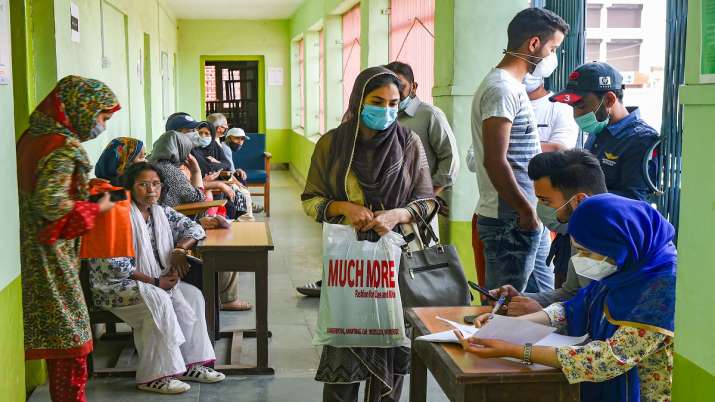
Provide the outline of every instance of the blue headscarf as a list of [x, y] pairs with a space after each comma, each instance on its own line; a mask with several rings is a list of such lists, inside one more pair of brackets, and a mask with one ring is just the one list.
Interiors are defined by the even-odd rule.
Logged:
[[105, 148], [98, 160], [95, 166], [95, 176], [102, 179], [109, 180], [113, 185], [122, 186], [118, 182], [125, 170], [139, 154], [144, 147], [143, 141], [128, 137], [119, 137], [113, 139]]
[[[579, 204], [569, 221], [569, 232], [575, 241], [588, 250], [612, 258], [618, 267], [617, 272], [599, 281], [594, 281], [565, 304], [569, 335], [580, 336], [588, 333], [592, 340], [605, 340], [611, 337], [621, 325], [651, 330], [672, 336], [674, 329], [676, 250], [672, 241], [675, 232], [673, 226], [656, 210], [645, 202], [628, 199], [612, 194], [601, 194], [588, 198]], [[581, 395], [583, 402], [604, 401], [640, 400], [640, 386], [637, 367], [616, 378], [601, 383], [587, 382], [582, 384]]]

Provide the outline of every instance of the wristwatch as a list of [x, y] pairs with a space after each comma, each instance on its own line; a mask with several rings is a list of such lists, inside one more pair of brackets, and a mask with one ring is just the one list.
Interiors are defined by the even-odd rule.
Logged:
[[525, 343], [523, 349], [522, 363], [526, 365], [532, 365], [533, 361], [531, 360], [532, 354], [532, 347], [533, 347], [532, 343]]

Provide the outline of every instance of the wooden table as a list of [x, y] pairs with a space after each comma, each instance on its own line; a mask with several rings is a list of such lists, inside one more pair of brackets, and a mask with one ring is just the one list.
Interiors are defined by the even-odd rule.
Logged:
[[500, 358], [483, 359], [462, 350], [461, 346], [456, 344], [441, 344], [413, 340], [419, 336], [451, 329], [448, 325], [434, 318], [438, 316], [461, 323], [465, 315], [479, 314], [489, 311], [489, 307], [428, 307], [407, 310], [406, 318], [413, 328], [413, 335], [410, 387], [410, 402], [426, 402], [427, 370], [429, 369], [449, 399], [454, 402], [579, 402], [579, 385], [570, 385], [561, 371], [550, 367], [535, 365], [528, 366], [521, 363]]
[[226, 201], [225, 199], [223, 200], [218, 200], [189, 203], [176, 205], [174, 208], [176, 211], [181, 213], [187, 216], [193, 216], [204, 212], [210, 208], [215, 207], [219, 207], [225, 205]]
[[[196, 248], [200, 253], [203, 260], [203, 291], [206, 302], [207, 327], [212, 340], [229, 336], [232, 340], [228, 365], [216, 365], [216, 369], [228, 374], [273, 374], [274, 370], [268, 366], [268, 339], [271, 335], [268, 330], [267, 319], [268, 287], [268, 251], [275, 249], [267, 222], [233, 222], [230, 229], [214, 229], [206, 231], [207, 237], [198, 244]], [[255, 289], [256, 299], [255, 303], [256, 329], [220, 332], [217, 310], [219, 306], [216, 287], [217, 272], [253, 272], [255, 276]], [[243, 365], [239, 360], [242, 339], [244, 337], [257, 337], [257, 365]]]

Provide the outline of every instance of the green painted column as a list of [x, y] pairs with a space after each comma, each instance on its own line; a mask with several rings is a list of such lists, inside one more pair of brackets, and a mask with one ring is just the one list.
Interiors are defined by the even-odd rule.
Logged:
[[342, 34], [342, 21], [340, 16], [331, 16], [325, 16], [324, 24], [325, 72], [325, 94], [324, 98], [325, 104], [326, 129], [330, 129], [336, 127], [340, 124], [346, 105], [343, 105], [342, 80], [342, 59], [343, 55]]
[[361, 52], [361, 69], [373, 66], [382, 65], [388, 63], [389, 53], [389, 41], [385, 38], [389, 38], [389, 14], [390, 0], [361, 0], [361, 32], [360, 36]]
[[320, 78], [319, 59], [319, 31], [307, 31], [304, 36], [304, 55], [305, 59], [304, 63], [305, 69], [305, 86], [304, 90], [305, 94], [305, 135], [308, 136], [318, 134], [319, 128], [319, 122], [318, 118], [319, 112], [319, 82]]
[[472, 143], [471, 130], [471, 106], [474, 93], [488, 71], [499, 62], [507, 42], [507, 26], [515, 14], [528, 5], [527, 0], [491, 0], [478, 2], [471, 0], [440, 0], [435, 2], [435, 82], [433, 92], [434, 104], [442, 109], [449, 120], [458, 143], [461, 170], [452, 191], [446, 195], [450, 200], [450, 218], [447, 226], [442, 232], [444, 239], [457, 247], [468, 279], [477, 280], [471, 243], [471, 221], [478, 198], [478, 193], [475, 174], [467, 169], [465, 161], [466, 154]]

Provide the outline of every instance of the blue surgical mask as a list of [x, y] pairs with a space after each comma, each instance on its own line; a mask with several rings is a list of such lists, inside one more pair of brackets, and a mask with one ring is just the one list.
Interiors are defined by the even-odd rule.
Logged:
[[400, 101], [399, 106], [399, 110], [402, 111], [406, 109], [411, 103], [413, 99], [411, 96], [407, 96], [402, 100]]
[[365, 104], [362, 109], [361, 116], [362, 122], [370, 129], [378, 131], [383, 131], [392, 125], [396, 121], [398, 109], [393, 107], [383, 107]]
[[202, 148], [204, 148], [210, 145], [212, 141], [212, 138], [210, 137], [202, 137], [200, 138], [199, 139], [199, 146]]
[[105, 131], [106, 127], [102, 124], [98, 122], [96, 122], [94, 126], [91, 130], [89, 134], [89, 139], [94, 139], [98, 137], [101, 133]]
[[608, 124], [610, 120], [610, 115], [604, 121], [598, 121], [595, 113], [602, 105], [606, 97], [603, 97], [599, 106], [595, 110], [581, 116], [575, 118], [577, 125], [585, 132], [592, 134], [597, 134], [601, 132]]

